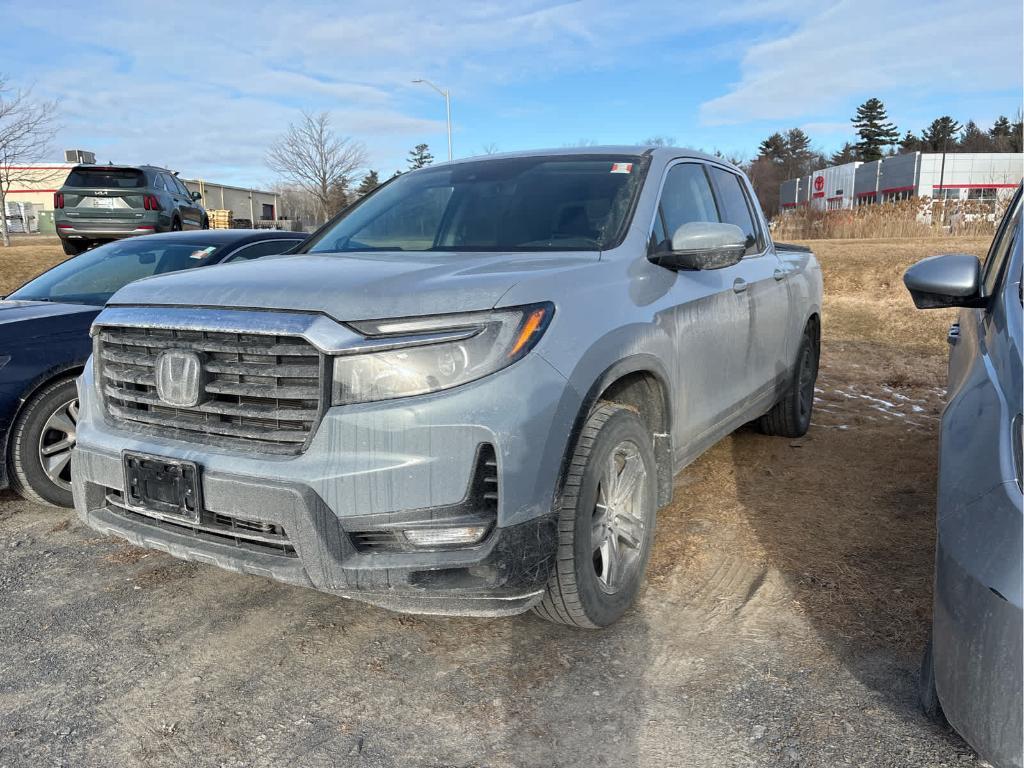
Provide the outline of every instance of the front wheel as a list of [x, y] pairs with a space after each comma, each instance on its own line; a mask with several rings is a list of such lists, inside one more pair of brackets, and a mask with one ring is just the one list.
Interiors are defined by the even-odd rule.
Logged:
[[75, 445], [79, 406], [76, 386], [73, 379], [65, 379], [46, 386], [25, 405], [13, 428], [10, 461], [11, 484], [15, 491], [28, 500], [63, 507], [73, 507], [71, 484], [71, 453]]
[[590, 415], [578, 439], [559, 501], [559, 539], [556, 563], [541, 603], [533, 610], [549, 621], [585, 628], [601, 628], [616, 622], [635, 601], [642, 584], [653, 541], [656, 506], [656, 468], [651, 435], [634, 410], [609, 402], [600, 402]]

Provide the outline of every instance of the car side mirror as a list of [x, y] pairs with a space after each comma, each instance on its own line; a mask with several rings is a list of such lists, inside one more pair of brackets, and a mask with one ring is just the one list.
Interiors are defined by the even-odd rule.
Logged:
[[732, 224], [713, 222], [691, 222], [682, 225], [673, 233], [671, 251], [652, 254], [650, 258], [656, 264], [673, 270], [708, 270], [719, 269], [739, 263], [746, 251], [746, 237], [739, 227]]
[[965, 254], [948, 254], [926, 258], [910, 267], [904, 275], [904, 283], [911, 295], [917, 309], [984, 306], [985, 300], [980, 296], [981, 274], [981, 262], [976, 256]]
[[193, 201], [198, 201], [202, 199], [202, 196], [200, 192], [196, 191], [192, 192], [190, 196]]

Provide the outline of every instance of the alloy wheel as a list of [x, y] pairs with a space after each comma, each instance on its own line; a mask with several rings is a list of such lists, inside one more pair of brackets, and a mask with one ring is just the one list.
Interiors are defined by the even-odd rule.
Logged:
[[47, 477], [57, 486], [67, 491], [71, 491], [71, 472], [70, 463], [72, 450], [76, 443], [76, 431], [79, 412], [79, 402], [77, 398], [61, 405], [46, 421], [41, 432], [38, 449], [40, 463]]
[[599, 480], [597, 500], [593, 513], [591, 543], [594, 574], [601, 589], [607, 593], [614, 593], [630, 582], [630, 578], [641, 562], [646, 525], [644, 511], [645, 487], [647, 472], [638, 446], [629, 440], [619, 443], [611, 452]]

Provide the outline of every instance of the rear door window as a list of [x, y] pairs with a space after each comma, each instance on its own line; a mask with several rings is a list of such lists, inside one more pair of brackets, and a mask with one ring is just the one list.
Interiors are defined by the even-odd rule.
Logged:
[[99, 168], [77, 168], [72, 170], [65, 183], [66, 187], [81, 188], [123, 188], [128, 189], [146, 187], [145, 175], [140, 171], [135, 169]]
[[719, 214], [703, 164], [699, 163], [682, 163], [673, 167], [669, 171], [663, 188], [658, 217], [661, 221], [656, 221], [653, 236], [656, 242], [655, 248], [660, 251], [671, 250], [671, 239], [676, 230], [684, 224], [695, 222], [719, 222]]
[[722, 221], [739, 227], [746, 237], [746, 255], [757, 253], [762, 250], [759, 231], [755, 224], [749, 201], [739, 176], [723, 169], [712, 167], [711, 174], [715, 181], [717, 195]]
[[997, 233], [983, 266], [983, 295], [990, 296], [996, 292], [1003, 267], [1012, 251], [1014, 240], [1018, 235], [1021, 223], [1021, 202], [1019, 197], [1016, 202], [1015, 209], [1008, 210], [1005, 219], [1005, 223]]

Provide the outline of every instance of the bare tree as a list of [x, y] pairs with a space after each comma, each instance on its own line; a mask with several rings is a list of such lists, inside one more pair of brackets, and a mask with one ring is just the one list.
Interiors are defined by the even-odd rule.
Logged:
[[497, 144], [493, 142], [489, 142], [482, 145], [481, 149], [483, 155], [491, 155], [499, 153], [499, 148]]
[[26, 164], [37, 162], [45, 155], [56, 132], [56, 102], [37, 102], [32, 99], [31, 88], [24, 90], [10, 88], [5, 77], [0, 74], [0, 232], [4, 246], [10, 246], [10, 241], [6, 213], [6, 198], [8, 191], [14, 187], [39, 182], [38, 171], [24, 169]]
[[339, 199], [339, 190], [347, 189], [357, 172], [367, 165], [367, 151], [361, 141], [335, 134], [332, 128], [330, 115], [326, 112], [315, 114], [303, 112], [303, 119], [298, 125], [291, 124], [287, 132], [272, 145], [267, 156], [267, 165], [292, 184], [304, 190], [317, 201], [324, 221], [334, 213], [333, 207]]

